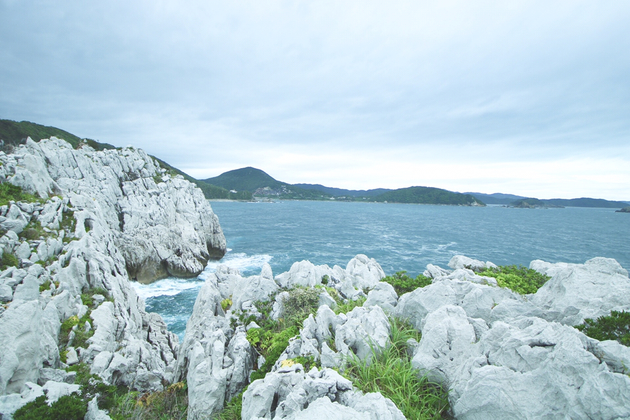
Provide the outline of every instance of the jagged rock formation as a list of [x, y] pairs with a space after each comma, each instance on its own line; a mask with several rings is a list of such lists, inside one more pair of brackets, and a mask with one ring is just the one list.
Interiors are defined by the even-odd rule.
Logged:
[[[448, 391], [451, 413], [457, 419], [511, 418], [526, 419], [562, 417], [610, 419], [630, 417], [630, 349], [613, 341], [598, 342], [572, 327], [587, 317], [606, 315], [612, 310], [630, 310], [630, 278], [614, 259], [596, 258], [583, 264], [556, 264], [534, 261], [530, 266], [552, 277], [536, 294], [523, 296], [497, 286], [494, 278], [480, 276], [469, 268], [481, 269], [495, 265], [457, 256], [449, 265], [454, 271], [430, 265], [425, 273], [433, 277], [433, 284], [398, 297], [390, 284], [377, 281], [368, 293], [367, 302], [346, 314], [336, 315], [322, 298], [316, 315], [310, 315], [265, 378], [252, 383], [243, 396], [243, 418], [360, 418], [402, 418], [390, 401], [379, 395], [357, 393], [347, 381], [329, 368], [342, 368], [348, 354], [369, 359], [373, 349], [389, 346], [389, 326], [387, 314], [409, 320], [422, 334], [421, 342], [409, 343], [413, 367]], [[226, 401], [247, 383], [246, 377], [255, 355], [244, 339], [245, 329], [230, 330], [231, 310], [223, 311], [219, 302], [229, 297], [242, 303], [238, 310], [256, 315], [255, 298], [242, 300], [245, 295], [263, 300], [278, 290], [272, 283], [311, 286], [320, 283], [323, 276], [329, 276], [328, 284], [344, 297], [359, 296], [359, 289], [348, 290], [353, 283], [361, 285], [370, 281], [369, 270], [361, 270], [362, 277], [349, 273], [357, 265], [378, 264], [358, 255], [345, 269], [316, 266], [307, 261], [294, 264], [290, 271], [272, 278], [269, 266], [265, 267], [262, 275], [243, 280], [236, 271], [223, 267], [207, 280], [199, 299], [212, 304], [197, 304], [194, 317], [213, 327], [203, 327], [206, 337], [227, 337], [212, 349], [210, 339], [191, 338], [201, 330], [189, 322], [186, 343], [180, 350], [178, 373], [188, 376], [191, 401], [213, 402], [213, 406], [203, 405], [192, 418], [199, 418], [221, 409], [221, 400]], [[306, 371], [293, 361], [300, 357], [313, 357], [323, 368]], [[282, 293], [277, 294], [273, 312], [282, 317]], [[219, 386], [206, 389], [210, 373]], [[233, 345], [229, 337], [240, 342], [240, 346]], [[240, 385], [232, 388], [230, 377]], [[239, 347], [239, 353], [228, 350]], [[189, 362], [199, 356], [201, 361]]]
[[[225, 241], [216, 217], [200, 191], [180, 177], [172, 178], [142, 151], [130, 148], [97, 152], [88, 147], [74, 151], [66, 142], [54, 138], [37, 143], [29, 141], [9, 155], [0, 152], [0, 180], [19, 186], [46, 199], [40, 203], [13, 202], [0, 208], [0, 252], [14, 259], [17, 267], [9, 267], [0, 273], [0, 382], [0, 412], [7, 405], [15, 408], [36, 397], [33, 393], [14, 394], [42, 385], [74, 381], [60, 368], [75, 363], [86, 363], [107, 382], [142, 390], [156, 390], [173, 380], [179, 341], [166, 327], [160, 316], [145, 312], [144, 304], [129, 284], [130, 277], [148, 281], [167, 275], [194, 276], [202, 270], [208, 258], [221, 256], [225, 251]], [[77, 320], [69, 335], [63, 336], [62, 323]], [[73, 342], [81, 333], [89, 337], [85, 343], [73, 347]], [[86, 319], [85, 324], [77, 325], [80, 319]]]
[[394, 315], [409, 319], [422, 333], [422, 338], [414, 353], [413, 366], [448, 389], [452, 412], [457, 419], [513, 418], [522, 419], [567, 417], [609, 419], [630, 417], [630, 378], [627, 366], [628, 349], [615, 342], [597, 342], [572, 327], [588, 316], [593, 317], [609, 314], [611, 309], [630, 309], [630, 280], [627, 272], [614, 260], [597, 258], [582, 264], [552, 264], [534, 260], [530, 267], [551, 275], [551, 279], [535, 294], [523, 297], [506, 289], [501, 289], [465, 279], [454, 279], [451, 274], [434, 277], [433, 284], [401, 296]]
[[[328, 285], [335, 288], [346, 298], [364, 296], [362, 289], [366, 284], [376, 285], [385, 274], [376, 261], [359, 254], [347, 264], [346, 270], [340, 267], [316, 266], [307, 261], [294, 264], [290, 271], [274, 277], [270, 266], [264, 265], [260, 276], [242, 277], [237, 270], [221, 266], [207, 278], [198, 295], [179, 353], [176, 378], [188, 381], [189, 408], [188, 419], [200, 419], [220, 411], [224, 404], [243, 389], [247, 385], [258, 356], [245, 337], [245, 328], [241, 326], [233, 328], [231, 320], [236, 319], [238, 314], [259, 315], [255, 302], [267, 300], [282, 287], [310, 287], [321, 284], [323, 278], [328, 275]], [[310, 355], [323, 360], [327, 357], [331, 366], [338, 366], [341, 355], [353, 352], [363, 358], [370, 354], [370, 343], [385, 347], [389, 339], [389, 323], [381, 307], [357, 308], [349, 314], [335, 315], [329, 307], [334, 300], [322, 289], [320, 299], [320, 309], [316, 318], [310, 317], [306, 320], [300, 339], [294, 339], [275, 365], [274, 370], [281, 369], [282, 360], [301, 355]], [[339, 352], [331, 351], [325, 342], [333, 327]], [[276, 296], [273, 317], [282, 317], [282, 292]], [[222, 309], [221, 302], [230, 298], [233, 306], [226, 312]], [[333, 394], [327, 396], [335, 401]]]

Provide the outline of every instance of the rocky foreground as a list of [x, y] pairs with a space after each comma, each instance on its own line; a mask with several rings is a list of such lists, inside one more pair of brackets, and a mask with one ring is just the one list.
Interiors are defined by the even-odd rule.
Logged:
[[[242, 400], [242, 419], [404, 419], [404, 415], [392, 401], [378, 393], [363, 393], [342, 374], [350, 357], [366, 360], [391, 345], [392, 318], [406, 319], [422, 336], [406, 344], [414, 368], [447, 391], [451, 415], [458, 419], [611, 419], [630, 418], [630, 349], [614, 341], [595, 341], [573, 327], [586, 319], [630, 309], [630, 280], [627, 273], [614, 259], [596, 258], [579, 265], [533, 261], [529, 267], [552, 277], [535, 294], [521, 295], [499, 286], [494, 278], [479, 275], [478, 270], [495, 265], [456, 255], [446, 269], [429, 264], [425, 273], [431, 283], [399, 297], [376, 261], [359, 254], [344, 267], [316, 266], [307, 261], [296, 262], [288, 272], [275, 275], [267, 264], [258, 276], [244, 277], [236, 270], [221, 265], [200, 290], [181, 345], [158, 315], [147, 313], [128, 281], [151, 281], [167, 275], [193, 276], [199, 273], [209, 258], [223, 255], [226, 246], [218, 221], [200, 191], [180, 177], [172, 177], [143, 152], [129, 148], [97, 152], [87, 147], [75, 150], [59, 139], [36, 142], [29, 141], [12, 155], [0, 154], [0, 179], [43, 197], [42, 202], [13, 202], [0, 207], [1, 246], [4, 264], [0, 279], [0, 414], [8, 419], [17, 408], [44, 394], [51, 405], [59, 396], [81, 391], [71, 368], [84, 363], [102, 382], [150, 392], [182, 380], [188, 384], [188, 419], [211, 419], [232, 399]], [[317, 292], [316, 313], [309, 315], [265, 375], [250, 382], [251, 373], [269, 364], [249, 341], [263, 318], [264, 304], [272, 307], [268, 315], [278, 321], [288, 315], [287, 299], [296, 287]], [[93, 398], [85, 419], [109, 419]], [[366, 301], [345, 313], [335, 313], [337, 304]], [[302, 360], [314, 361], [308, 372]]]

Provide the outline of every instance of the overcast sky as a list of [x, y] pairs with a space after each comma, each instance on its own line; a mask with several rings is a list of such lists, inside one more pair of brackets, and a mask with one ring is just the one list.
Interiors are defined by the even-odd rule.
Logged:
[[354, 189], [430, 186], [457, 191], [501, 192], [541, 198], [591, 197], [630, 200], [630, 1], [316, 1], [84, 1], [36, 1], [0, 0], [0, 118], [32, 121], [119, 146], [137, 146], [200, 179], [245, 166], [254, 166], [289, 184], [303, 182]]

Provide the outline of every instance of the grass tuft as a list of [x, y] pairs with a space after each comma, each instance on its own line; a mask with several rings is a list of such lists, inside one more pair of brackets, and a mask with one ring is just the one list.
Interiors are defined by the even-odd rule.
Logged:
[[373, 357], [362, 360], [355, 356], [348, 359], [348, 366], [344, 372], [344, 376], [351, 380], [353, 384], [364, 392], [380, 392], [383, 396], [392, 400], [408, 419], [440, 419], [447, 415], [449, 407], [447, 395], [439, 385], [430, 382], [425, 378], [419, 377], [419, 372], [412, 367], [410, 358], [407, 352], [407, 341], [411, 338], [419, 340], [419, 333], [406, 322], [391, 318], [391, 345], [385, 349], [373, 349]]

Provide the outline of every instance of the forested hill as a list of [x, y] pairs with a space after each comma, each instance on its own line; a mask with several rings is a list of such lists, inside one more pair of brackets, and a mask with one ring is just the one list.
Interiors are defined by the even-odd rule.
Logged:
[[471, 195], [452, 192], [437, 188], [413, 186], [415, 187], [404, 188], [391, 191], [373, 197], [373, 201], [382, 202], [408, 203], [429, 204], [455, 205], [474, 206], [485, 206], [484, 203]]
[[17, 122], [12, 120], [0, 119], [0, 140], [4, 141], [4, 146], [13, 146], [25, 143], [27, 136], [38, 143], [42, 139], [49, 138], [53, 136], [58, 138], [63, 139], [69, 143], [75, 148], [84, 143], [97, 150], [110, 149], [116, 148], [113, 145], [99, 142], [89, 139], [82, 139], [75, 135], [55, 127], [47, 126], [42, 125], [26, 121]]

